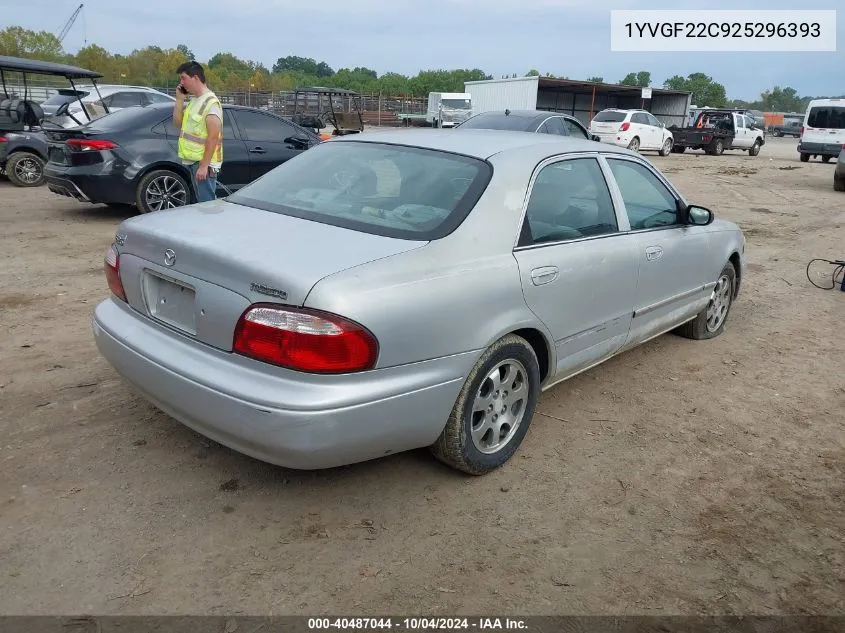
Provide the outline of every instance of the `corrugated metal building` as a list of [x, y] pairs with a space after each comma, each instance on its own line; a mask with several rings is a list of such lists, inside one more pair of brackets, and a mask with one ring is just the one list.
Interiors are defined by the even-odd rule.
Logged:
[[465, 82], [465, 91], [472, 95], [473, 114], [492, 110], [517, 109], [536, 109], [567, 113], [588, 124], [596, 113], [607, 108], [634, 109], [646, 109], [667, 126], [676, 125], [685, 127], [691, 102], [692, 93], [653, 88], [651, 98], [642, 100], [642, 89], [637, 87], [532, 76], [523, 77]]

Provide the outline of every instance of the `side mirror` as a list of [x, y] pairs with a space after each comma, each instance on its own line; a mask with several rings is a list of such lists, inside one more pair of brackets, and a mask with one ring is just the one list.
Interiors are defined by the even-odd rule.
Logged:
[[601, 141], [601, 137], [595, 134], [591, 134], [590, 137], [591, 140], [599, 142]]
[[307, 146], [310, 144], [310, 140], [306, 136], [299, 134], [291, 136], [284, 139], [284, 142], [290, 144], [300, 146]]
[[686, 208], [685, 214], [686, 220], [688, 224], [698, 226], [705, 226], [711, 224], [715, 218], [715, 217], [712, 211], [703, 207], [695, 205], [691, 205]]

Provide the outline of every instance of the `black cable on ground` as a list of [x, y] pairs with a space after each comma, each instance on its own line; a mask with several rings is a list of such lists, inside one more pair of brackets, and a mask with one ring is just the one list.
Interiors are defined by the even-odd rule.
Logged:
[[[842, 284], [843, 282], [842, 276], [845, 271], [845, 261], [841, 260], [837, 260], [833, 261], [819, 258], [815, 258], [809, 262], [806, 269], [806, 275], [811, 284], [818, 288], [828, 290], [833, 289]], [[831, 276], [831, 286], [822, 286], [813, 281], [810, 275], [810, 266], [816, 262], [823, 262], [834, 266], [833, 272]]]

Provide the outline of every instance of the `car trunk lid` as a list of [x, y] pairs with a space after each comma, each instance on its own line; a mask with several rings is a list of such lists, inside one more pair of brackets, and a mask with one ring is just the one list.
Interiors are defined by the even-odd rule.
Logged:
[[120, 255], [120, 272], [129, 304], [137, 311], [215, 347], [230, 350], [235, 326], [243, 311], [252, 303], [269, 302], [301, 307], [314, 284], [328, 275], [420, 247], [426, 243], [378, 236], [217, 200], [207, 203], [182, 207], [124, 221], [119, 228], [116, 238]]

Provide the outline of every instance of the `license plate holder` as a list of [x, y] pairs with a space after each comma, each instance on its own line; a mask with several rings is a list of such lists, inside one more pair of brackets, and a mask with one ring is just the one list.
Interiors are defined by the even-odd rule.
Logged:
[[196, 291], [192, 286], [149, 270], [145, 270], [143, 281], [143, 294], [147, 310], [151, 317], [189, 334], [196, 335], [196, 322], [195, 309]]

